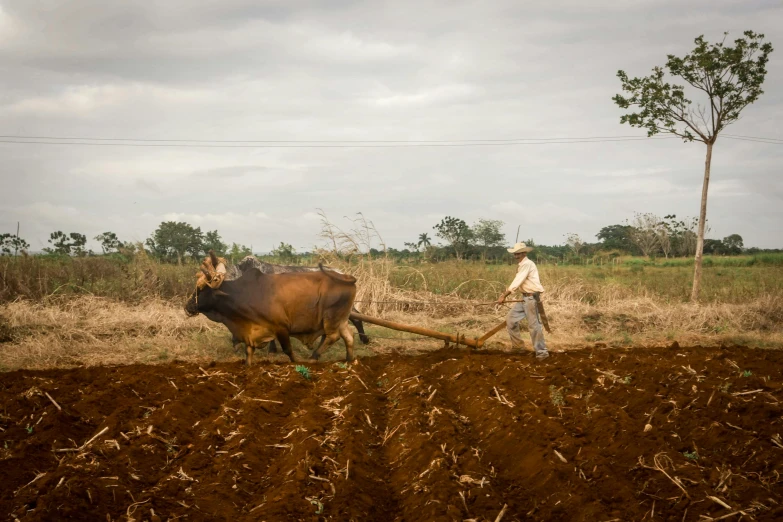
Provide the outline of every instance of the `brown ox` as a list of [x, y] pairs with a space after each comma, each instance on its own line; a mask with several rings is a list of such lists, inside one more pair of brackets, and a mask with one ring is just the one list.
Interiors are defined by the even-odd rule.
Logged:
[[224, 323], [235, 339], [247, 345], [247, 365], [251, 364], [254, 350], [277, 338], [284, 352], [295, 362], [289, 338], [294, 337], [308, 344], [319, 336], [324, 335], [319, 347], [310, 355], [315, 359], [341, 336], [346, 346], [346, 361], [354, 361], [353, 336], [348, 326], [348, 322], [356, 292], [356, 278], [324, 270], [321, 264], [319, 272], [264, 274], [256, 269], [245, 270], [238, 279], [226, 280], [226, 263], [210, 252], [210, 257], [204, 261], [195, 291], [184, 308], [189, 315], [204, 314], [212, 320]]

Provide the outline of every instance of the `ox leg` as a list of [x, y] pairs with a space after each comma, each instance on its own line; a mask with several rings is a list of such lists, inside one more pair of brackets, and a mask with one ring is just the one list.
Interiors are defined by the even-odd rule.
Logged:
[[291, 362], [296, 362], [294, 354], [292, 350], [290, 339], [288, 332], [281, 332], [277, 334], [277, 338], [280, 343], [282, 349], [285, 354], [288, 355]]
[[252, 357], [254, 350], [254, 346], [251, 344], [247, 344], [246, 354], [246, 363], [249, 368], [252, 364]]
[[277, 353], [278, 351], [276, 342], [273, 338], [273, 340], [269, 342], [268, 347], [268, 352], [271, 353]]
[[319, 360], [321, 353], [330, 347], [340, 336], [340, 331], [335, 331], [324, 335], [318, 348], [312, 352], [311, 357], [314, 360]]
[[362, 321], [350, 318], [351, 323], [355, 326], [359, 334], [360, 341], [364, 344], [369, 344], [369, 337], [365, 333]]
[[340, 330], [340, 334], [345, 344], [346, 348], [346, 361], [350, 363], [355, 360], [353, 348], [353, 334], [349, 327], [347, 321], [341, 325]]
[[246, 348], [246, 344], [242, 341], [238, 339], [235, 338], [233, 341], [233, 347], [235, 351], [235, 353], [239, 354], [244, 352]]

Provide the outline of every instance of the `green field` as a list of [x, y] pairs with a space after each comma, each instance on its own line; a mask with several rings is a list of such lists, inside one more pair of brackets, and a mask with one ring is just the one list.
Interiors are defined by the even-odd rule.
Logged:
[[[140, 363], [156, 361], [235, 358], [226, 328], [201, 316], [188, 319], [182, 308], [196, 281], [197, 265], [162, 264], [142, 253], [131, 257], [113, 256], [75, 257], [34, 256], [0, 257], [0, 370], [59, 366]], [[692, 279], [692, 260], [676, 259], [652, 261], [627, 257], [608, 264], [559, 266], [545, 263], [539, 266], [552, 333], [547, 335], [547, 343], [556, 350], [589, 345], [622, 348], [669, 345], [676, 341], [689, 345], [722, 344], [776, 348], [783, 344], [783, 255], [707, 259], [704, 266], [701, 304], [688, 303]], [[358, 277], [357, 307], [364, 313], [443, 331], [478, 337], [504, 318], [508, 307], [490, 305], [514, 276], [516, 266], [475, 262], [401, 263], [388, 258], [360, 259], [350, 263], [334, 258], [325, 261]], [[381, 353], [385, 350], [437, 349], [438, 343], [413, 335], [367, 324], [373, 342], [362, 354]], [[502, 347], [508, 336], [502, 333], [493, 338], [496, 347]], [[302, 264], [317, 265], [318, 259], [305, 259]]]
[[[132, 302], [147, 298], [180, 299], [192, 292], [198, 267], [194, 264], [178, 265], [161, 263], [142, 254], [128, 257], [118, 255], [75, 258], [60, 256], [0, 257], [0, 300], [5, 301], [21, 298], [36, 300], [53, 295], [85, 294]], [[551, 298], [573, 299], [593, 304], [621, 298], [647, 297], [668, 302], [682, 302], [688, 299], [692, 282], [693, 259], [661, 259], [654, 261], [641, 258], [621, 258], [612, 263], [562, 266], [542, 263], [539, 267], [542, 282]], [[486, 264], [478, 262], [396, 263], [390, 260], [376, 259], [370, 264], [382, 264], [390, 285], [400, 289], [479, 300], [493, 300], [513, 278], [516, 266], [512, 264]], [[755, 256], [705, 257], [701, 298], [703, 302], [729, 303], [769, 296], [783, 296], [783, 254], [762, 254]], [[304, 264], [317, 264], [317, 258], [303, 260]], [[350, 271], [351, 265], [342, 265]]]
[[[620, 297], [651, 297], [674, 302], [685, 302], [690, 297], [693, 274], [692, 260], [671, 260], [664, 262], [652, 263], [642, 259], [631, 258], [618, 265], [605, 265], [561, 266], [547, 265], [539, 266], [540, 277], [543, 285], [551, 294], [564, 295], [594, 304]], [[392, 273], [392, 283], [396, 286], [413, 290], [426, 290], [440, 295], [455, 292], [459, 297], [484, 300], [495, 298], [514, 277], [516, 266], [448, 262], [439, 264], [409, 267], [399, 266]], [[764, 263], [755, 259], [707, 258], [704, 265], [701, 298], [703, 302], [729, 302], [756, 298], [762, 295], [783, 295], [783, 264]], [[770, 261], [783, 262], [783, 255], [768, 255]]]

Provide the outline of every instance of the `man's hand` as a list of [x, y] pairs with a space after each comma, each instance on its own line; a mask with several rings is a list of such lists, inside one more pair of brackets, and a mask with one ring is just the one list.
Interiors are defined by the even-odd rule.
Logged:
[[510, 293], [511, 292], [506, 291], [502, 294], [501, 294], [497, 301], [497, 305], [498, 303], [499, 305], [504, 303], [506, 298]]

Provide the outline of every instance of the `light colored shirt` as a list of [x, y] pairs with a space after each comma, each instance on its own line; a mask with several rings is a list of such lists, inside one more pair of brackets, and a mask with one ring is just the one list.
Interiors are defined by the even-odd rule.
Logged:
[[518, 268], [516, 276], [508, 288], [508, 292], [515, 292], [518, 288], [524, 293], [544, 292], [544, 289], [540, 282], [538, 270], [534, 262], [527, 257], [518, 264]]

